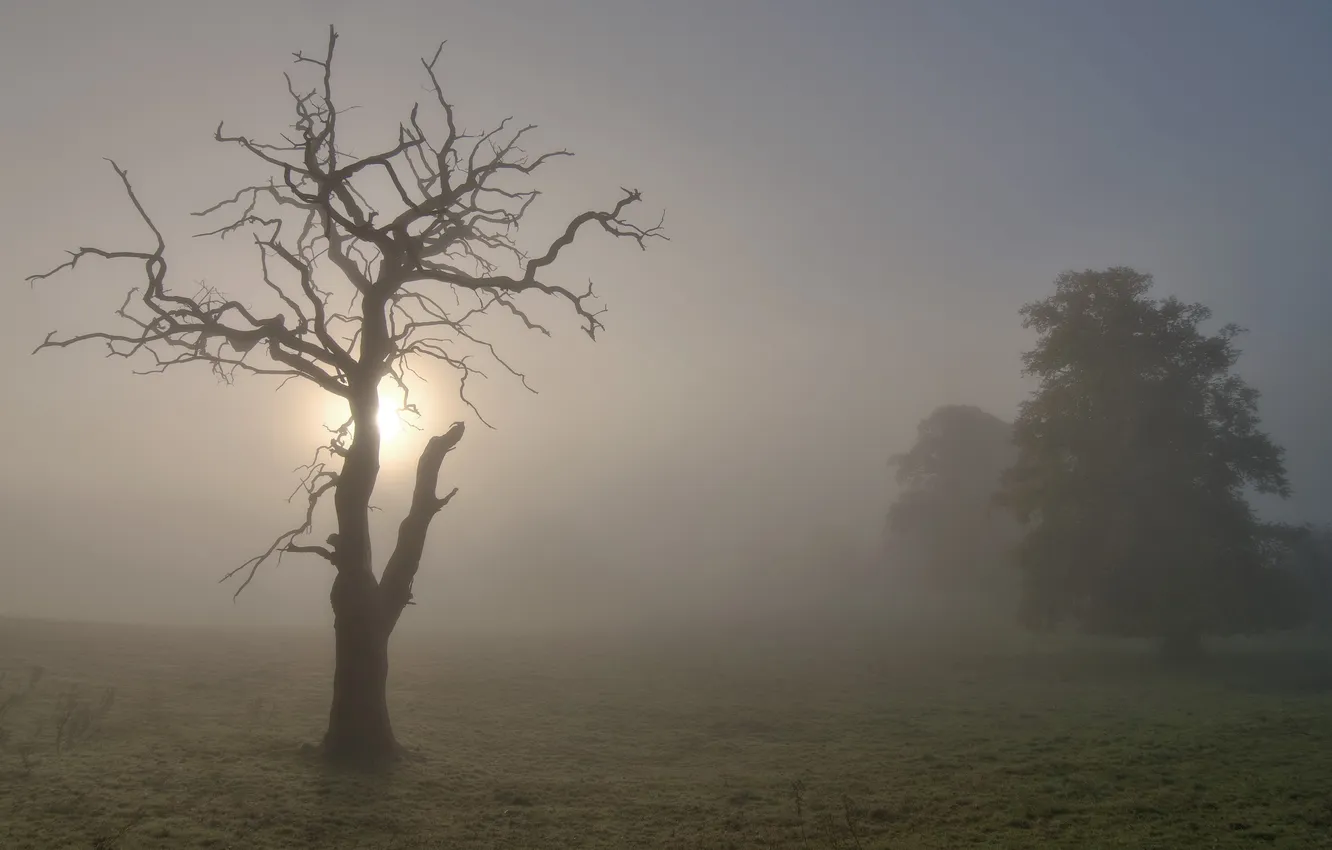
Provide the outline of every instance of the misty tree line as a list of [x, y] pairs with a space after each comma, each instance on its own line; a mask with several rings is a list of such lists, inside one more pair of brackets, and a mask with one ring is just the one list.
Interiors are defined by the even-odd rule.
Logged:
[[1291, 495], [1282, 450], [1261, 428], [1257, 392], [1234, 373], [1242, 329], [1232, 323], [1209, 335], [1202, 327], [1212, 316], [1204, 305], [1151, 297], [1152, 276], [1127, 268], [1060, 274], [1051, 297], [1022, 307], [1023, 326], [1038, 332], [1037, 345], [1023, 356], [1024, 373], [1039, 382], [1012, 424], [971, 405], [939, 407], [919, 424], [916, 444], [891, 460], [900, 495], [887, 513], [886, 558], [902, 579], [935, 589], [1013, 601], [1021, 624], [1041, 632], [1070, 627], [1086, 633], [1156, 639], [1169, 654], [1195, 652], [1202, 637], [1259, 633], [1332, 623], [1332, 527], [1264, 521], [1249, 503], [1252, 494]]

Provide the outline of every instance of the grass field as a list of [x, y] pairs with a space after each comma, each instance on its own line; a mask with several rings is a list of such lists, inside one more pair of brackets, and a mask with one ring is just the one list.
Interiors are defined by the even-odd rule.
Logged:
[[[358, 777], [329, 773], [304, 745], [318, 740], [328, 696], [330, 661], [324, 634], [273, 631], [252, 634], [0, 620], [0, 703], [43, 670], [29, 697], [12, 705], [0, 721], [8, 735], [0, 759], [0, 846], [7, 848], [377, 848], [662, 847], [964, 848], [971, 847], [1332, 848], [1332, 666], [1311, 652], [1227, 646], [1189, 674], [1167, 671], [1139, 649], [926, 642], [907, 633], [775, 638], [713, 634], [674, 639], [409, 638], [397, 642], [392, 701], [399, 737], [415, 754], [388, 776]], [[56, 728], [75, 688], [91, 709], [87, 732], [55, 751]]]

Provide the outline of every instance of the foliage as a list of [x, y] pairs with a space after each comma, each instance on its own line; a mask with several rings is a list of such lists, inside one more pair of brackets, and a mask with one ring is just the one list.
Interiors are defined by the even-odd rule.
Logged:
[[1007, 561], [1007, 551], [1016, 540], [1016, 528], [1010, 516], [994, 508], [993, 498], [1003, 472], [1016, 457], [1011, 425], [974, 406], [948, 405], [936, 409], [918, 425], [916, 442], [909, 451], [893, 456], [891, 462], [900, 491], [886, 518], [887, 549], [892, 566], [932, 585], [967, 587], [979, 582], [987, 586], [1008, 580], [1002, 567]]
[[1260, 631], [1290, 624], [1296, 615], [1286, 604], [1285, 576], [1272, 568], [1271, 546], [1278, 533], [1258, 520], [1246, 497], [1249, 491], [1289, 496], [1282, 450], [1260, 428], [1257, 391], [1232, 372], [1240, 353], [1234, 342], [1242, 330], [1232, 323], [1209, 335], [1200, 328], [1211, 312], [1203, 305], [1150, 297], [1153, 277], [1120, 266], [1103, 271], [1065, 272], [1056, 279], [1054, 295], [1021, 308], [1025, 326], [1040, 334], [1038, 345], [1024, 356], [1025, 372], [1041, 382], [1014, 424], [1019, 461], [1005, 476], [1002, 498], [1027, 528], [1017, 553], [1024, 578], [1024, 621], [1031, 627], [1051, 627], [1065, 620], [1093, 633], [1157, 637], [1170, 643], [1193, 644], [1202, 635]]
[[1298, 527], [1272, 526], [1277, 532], [1270, 548], [1269, 556], [1290, 578], [1299, 597], [1296, 603], [1302, 615], [1307, 617], [1316, 628], [1323, 630], [1332, 629], [1332, 526], [1303, 525]]

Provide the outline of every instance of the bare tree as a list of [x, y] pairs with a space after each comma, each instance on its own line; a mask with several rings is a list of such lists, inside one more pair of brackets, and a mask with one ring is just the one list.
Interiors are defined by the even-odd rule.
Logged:
[[[389, 638], [411, 595], [430, 522], [458, 491], [436, 495], [441, 463], [464, 435], [461, 421], [429, 440], [419, 459], [413, 496], [391, 554], [377, 578], [372, 557], [369, 510], [380, 466], [379, 385], [395, 381], [405, 410], [417, 412], [408, 396], [405, 376], [423, 361], [435, 360], [458, 372], [462, 400], [478, 351], [523, 380], [473, 325], [480, 314], [502, 314], [543, 335], [550, 332], [526, 313], [520, 299], [540, 295], [570, 308], [591, 338], [603, 327], [591, 290], [575, 292], [547, 280], [549, 270], [586, 227], [639, 244], [664, 237], [661, 227], [632, 224], [624, 215], [641, 197], [628, 189], [610, 209], [579, 213], [541, 253], [527, 253], [515, 240], [515, 231], [539, 192], [518, 184], [565, 150], [530, 155], [521, 145], [533, 126], [513, 128], [508, 118], [486, 133], [461, 131], [435, 70], [444, 45], [424, 65], [441, 129], [427, 133], [417, 104], [397, 130], [397, 142], [378, 154], [356, 158], [338, 144], [344, 112], [335, 105], [331, 71], [338, 34], [331, 28], [323, 58], [295, 53], [295, 62], [318, 73], [315, 87], [300, 91], [287, 75], [296, 121], [277, 143], [216, 130], [216, 141], [239, 147], [267, 167], [268, 181], [247, 187], [195, 215], [225, 217], [199, 236], [252, 235], [257, 249], [257, 279], [271, 292], [272, 312], [259, 311], [204, 285], [188, 294], [171, 287], [164, 239], [137, 195], [125, 170], [111, 162], [136, 211], [157, 242], [149, 251], [79, 248], [59, 267], [28, 280], [45, 279], [90, 257], [142, 262], [146, 282], [128, 293], [116, 314], [126, 323], [124, 332], [99, 331], [63, 338], [50, 333], [37, 350], [99, 340], [117, 357], [148, 359], [147, 373], [201, 362], [228, 383], [240, 372], [305, 380], [348, 403], [349, 417], [303, 469], [304, 521], [277, 537], [263, 552], [227, 574], [244, 590], [261, 566], [290, 552], [323, 557], [336, 568], [330, 598], [335, 617], [336, 668], [324, 753], [355, 763], [378, 762], [399, 753], [386, 705]], [[338, 530], [323, 544], [308, 542], [320, 502], [331, 495]]]

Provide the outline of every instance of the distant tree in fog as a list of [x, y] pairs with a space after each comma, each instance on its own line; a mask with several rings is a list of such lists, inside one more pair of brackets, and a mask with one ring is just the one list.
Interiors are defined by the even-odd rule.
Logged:
[[1324, 631], [1332, 630], [1332, 525], [1306, 525], [1298, 527], [1278, 526], [1279, 533], [1272, 556], [1280, 567], [1288, 572], [1298, 583], [1298, 610], [1317, 628]]
[[1014, 424], [1019, 459], [1006, 475], [1001, 499], [1026, 526], [1017, 554], [1023, 577], [1023, 613], [1026, 624], [1043, 629], [1066, 621], [1092, 633], [1157, 638], [1168, 652], [1194, 652], [1202, 635], [1261, 632], [1294, 624], [1300, 615], [1289, 573], [1276, 567], [1291, 540], [1283, 528], [1262, 523], [1245, 498], [1249, 492], [1289, 496], [1282, 450], [1260, 428], [1257, 392], [1232, 372], [1241, 353], [1234, 343], [1242, 330], [1230, 324], [1209, 335], [1201, 329], [1211, 314], [1205, 306], [1151, 297], [1152, 277], [1127, 268], [1060, 274], [1052, 296], [1021, 308], [1025, 326], [1039, 333], [1038, 345], [1024, 356], [1025, 372], [1041, 381]]
[[[389, 637], [409, 603], [430, 524], [454, 494], [436, 495], [441, 463], [464, 435], [461, 421], [430, 439], [420, 457], [411, 505], [378, 572], [372, 556], [369, 511], [380, 469], [380, 387], [390, 388], [396, 407], [413, 412], [405, 376], [433, 360], [456, 373], [461, 390], [486, 362], [523, 380], [481, 332], [491, 322], [508, 320], [536, 332], [548, 333], [531, 311], [545, 304], [564, 308], [592, 338], [603, 324], [592, 289], [575, 292], [556, 282], [571, 275], [551, 273], [567, 247], [590, 230], [642, 246], [661, 235], [660, 226], [642, 227], [625, 218], [641, 194], [626, 189], [609, 208], [578, 213], [555, 231], [549, 243], [526, 247], [515, 240], [519, 224], [540, 193], [526, 182], [538, 168], [568, 152], [527, 153], [528, 127], [512, 128], [507, 120], [485, 133], [464, 132], [436, 74], [440, 52], [423, 64], [431, 121], [415, 106], [378, 153], [358, 158], [347, 151], [346, 117], [351, 108], [336, 105], [331, 81], [336, 34], [331, 28], [324, 56], [295, 56], [317, 79], [312, 89], [299, 91], [288, 77], [295, 123], [270, 143], [216, 129], [215, 141], [239, 148], [267, 174], [199, 214], [223, 217], [205, 236], [245, 235], [258, 260], [249, 290], [227, 295], [208, 285], [183, 285], [168, 271], [166, 243], [120, 167], [112, 164], [141, 220], [153, 237], [149, 250], [77, 249], [63, 265], [32, 280], [73, 268], [85, 259], [129, 260], [143, 268], [143, 283], [124, 297], [116, 330], [47, 338], [38, 349], [96, 342], [112, 355], [137, 359], [150, 373], [199, 364], [227, 382], [242, 373], [306, 381], [347, 404], [347, 419], [304, 469], [304, 519], [230, 574], [240, 576], [239, 595], [261, 567], [289, 552], [317, 556], [331, 564], [336, 657], [331, 708], [323, 745], [329, 758], [375, 764], [399, 753], [386, 703]], [[305, 541], [315, 525], [316, 507], [331, 500], [337, 530], [322, 543]]]
[[974, 406], [950, 405], [936, 409], [918, 425], [916, 442], [909, 450], [890, 459], [899, 493], [886, 518], [885, 547], [889, 565], [898, 575], [929, 586], [965, 590], [986, 590], [1012, 581], [1008, 552], [1017, 539], [1017, 525], [1011, 516], [993, 503], [1002, 473], [1017, 457], [1010, 424]]

